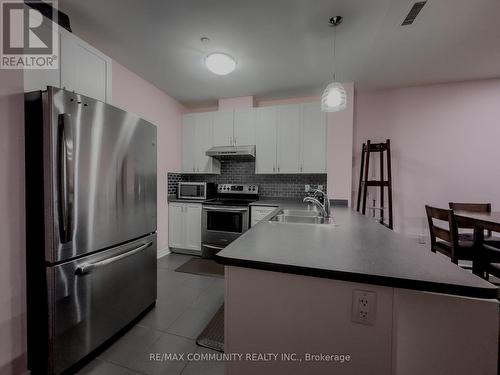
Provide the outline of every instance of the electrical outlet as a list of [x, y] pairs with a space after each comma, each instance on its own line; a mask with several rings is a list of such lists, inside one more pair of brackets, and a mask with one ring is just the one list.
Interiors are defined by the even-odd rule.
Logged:
[[306, 184], [305, 187], [305, 192], [309, 192], [311, 189], [310, 185], [308, 184]]
[[357, 323], [369, 325], [375, 325], [376, 303], [376, 293], [372, 291], [360, 290], [353, 290], [352, 297], [352, 321]]
[[323, 191], [323, 185], [318, 185], [317, 189], [321, 191]]
[[418, 235], [418, 243], [421, 244], [425, 244], [426, 242], [426, 235], [422, 234]]

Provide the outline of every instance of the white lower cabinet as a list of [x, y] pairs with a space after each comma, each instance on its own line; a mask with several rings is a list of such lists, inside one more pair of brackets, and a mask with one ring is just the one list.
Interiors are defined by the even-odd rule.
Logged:
[[182, 248], [185, 242], [184, 237], [184, 228], [185, 224], [184, 209], [184, 204], [176, 203], [169, 203], [169, 226], [168, 231], [169, 247], [178, 248]]
[[251, 226], [253, 226], [263, 219], [278, 207], [274, 206], [262, 206], [258, 205], [260, 206], [251, 206]]
[[185, 208], [185, 245], [185, 249], [201, 251], [201, 220], [202, 208], [201, 204], [187, 204]]
[[189, 250], [194, 253], [198, 253], [201, 252], [201, 216], [202, 208], [201, 204], [193, 203], [171, 202], [169, 205], [169, 247], [173, 248]]

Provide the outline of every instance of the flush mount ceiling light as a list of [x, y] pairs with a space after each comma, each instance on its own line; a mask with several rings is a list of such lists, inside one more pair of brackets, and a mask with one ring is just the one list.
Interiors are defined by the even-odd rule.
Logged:
[[226, 75], [230, 73], [234, 70], [236, 66], [236, 62], [234, 58], [227, 54], [223, 53], [212, 53], [205, 58], [205, 64], [207, 68], [213, 73], [219, 75]]
[[[347, 97], [346, 92], [342, 84], [336, 81], [335, 67], [335, 59], [336, 33], [334, 28], [333, 47], [333, 82], [328, 85], [324, 91], [322, 96], [321, 103], [321, 110], [325, 112], [335, 112], [340, 111], [346, 108], [347, 102]], [[343, 18], [339, 16], [337, 16], [330, 18], [328, 25], [335, 28], [342, 23]]]

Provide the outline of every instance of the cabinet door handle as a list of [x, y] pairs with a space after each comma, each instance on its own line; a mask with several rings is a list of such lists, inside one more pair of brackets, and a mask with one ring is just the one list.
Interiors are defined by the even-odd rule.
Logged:
[[300, 167], [300, 172], [304, 171], [303, 170], [302, 164]]
[[238, 144], [237, 143], [237, 139], [238, 138], [234, 137], [234, 145]]
[[278, 172], [280, 172], [280, 167], [278, 165]]
[[275, 172], [275, 167], [273, 165], [273, 172]]

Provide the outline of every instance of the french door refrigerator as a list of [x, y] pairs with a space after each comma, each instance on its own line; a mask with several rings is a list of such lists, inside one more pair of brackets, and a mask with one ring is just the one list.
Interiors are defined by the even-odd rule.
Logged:
[[43, 373], [56, 374], [73, 369], [76, 363], [128, 326], [156, 302], [156, 237], [157, 163], [156, 126], [120, 109], [81, 95], [52, 87], [45, 90], [25, 94], [26, 190], [26, 217], [28, 345], [28, 365], [33, 374]]

